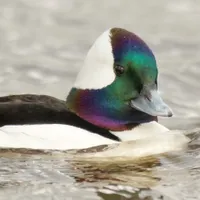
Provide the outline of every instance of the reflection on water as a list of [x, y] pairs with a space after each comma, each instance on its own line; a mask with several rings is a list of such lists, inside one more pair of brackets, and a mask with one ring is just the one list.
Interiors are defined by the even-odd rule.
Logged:
[[[64, 99], [71, 86], [80, 67], [87, 51], [97, 36], [109, 27], [117, 26], [126, 28], [139, 34], [152, 48], [155, 53], [160, 72], [159, 80], [161, 93], [163, 97], [173, 110], [175, 114], [173, 119], [160, 119], [161, 123], [172, 129], [193, 129], [199, 127], [199, 115], [200, 111], [199, 92], [200, 88], [199, 79], [200, 72], [199, 63], [200, 41], [199, 32], [200, 28], [196, 25], [199, 19], [200, 3], [192, 0], [145, 1], [127, 0], [125, 4], [123, 0], [97, 1], [89, 0], [85, 1], [71, 0], [66, 1], [58, 0], [43, 0], [37, 1], [25, 0], [0, 0], [0, 63], [1, 67], [0, 76], [0, 95], [23, 93], [47, 94]], [[160, 155], [133, 160], [133, 159], [117, 161], [113, 159], [107, 160], [89, 159], [77, 159], [78, 152], [50, 152], [21, 150], [17, 152], [1, 150], [0, 159], [0, 200], [45, 199], [103, 199], [107, 200], [138, 199], [146, 200], [155, 199], [174, 200], [191, 199], [199, 199], [200, 189], [200, 156], [199, 152], [200, 142], [199, 131], [188, 131], [188, 135], [192, 139], [186, 152]]]
[[[22, 149], [1, 149], [0, 186], [0, 197], [6, 197], [2, 194], [11, 195], [17, 195], [17, 199], [33, 193], [33, 198], [40, 198], [54, 196], [62, 199], [63, 195], [78, 198], [78, 192], [85, 199], [95, 198], [100, 197], [106, 200], [120, 199], [175, 199], [178, 197], [181, 199], [197, 197], [200, 191], [199, 182], [200, 178], [199, 167], [200, 159], [199, 148], [200, 132], [196, 130], [189, 134], [191, 141], [186, 152], [167, 153], [163, 154], [132, 159], [123, 157], [118, 157], [106, 159], [96, 159], [94, 149], [83, 151], [77, 151], [73, 150], [65, 152], [55, 151], [45, 151]], [[92, 152], [94, 153], [94, 157], [87, 158], [84, 155]], [[95, 149], [97, 152], [102, 150], [103, 147]], [[56, 190], [61, 192], [55, 194]], [[195, 192], [191, 192], [195, 187]]]

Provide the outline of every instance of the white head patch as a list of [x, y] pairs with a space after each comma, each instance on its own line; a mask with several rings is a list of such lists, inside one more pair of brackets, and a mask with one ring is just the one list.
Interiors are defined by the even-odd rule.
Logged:
[[111, 43], [110, 38], [110, 29], [109, 29], [99, 36], [89, 51], [84, 62], [84, 64], [79, 73], [75, 82], [74, 87], [82, 89], [100, 89], [109, 85], [113, 82], [115, 78], [115, 74], [113, 70], [114, 59], [113, 56]]

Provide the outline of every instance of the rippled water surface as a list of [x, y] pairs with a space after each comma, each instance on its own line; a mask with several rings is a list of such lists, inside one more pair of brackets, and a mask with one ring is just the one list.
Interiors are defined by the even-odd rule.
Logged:
[[56, 97], [64, 99], [73, 83], [87, 51], [97, 36], [106, 29], [114, 26], [123, 27], [138, 34], [148, 43], [155, 53], [160, 71], [159, 81], [162, 96], [172, 108], [175, 114], [173, 119], [160, 119], [161, 123], [170, 128], [179, 129], [189, 129], [188, 133], [192, 141], [185, 152], [149, 157], [137, 160], [106, 161], [75, 159], [75, 152], [31, 152], [24, 150], [20, 152], [2, 151], [0, 155], [0, 199], [21, 199], [103, 199], [107, 200], [138, 199], [148, 200], [152, 199], [177, 200], [188, 199], [186, 200], [200, 199], [200, 135], [196, 128], [200, 127], [199, 123], [200, 103], [199, 96], [200, 86], [199, 82], [200, 74], [200, 29], [199, 25], [200, 9], [200, 2], [196, 0], [163, 0], [145, 1], [129, 0], [125, 1], [113, 0], [108, 1], [104, 0], [100, 1], [89, 0], [85, 1], [73, 0], [42, 0], [38, 1], [26, 0], [0, 0], [0, 63], [1, 67], [0, 76], [0, 95], [23, 93], [49, 94]]

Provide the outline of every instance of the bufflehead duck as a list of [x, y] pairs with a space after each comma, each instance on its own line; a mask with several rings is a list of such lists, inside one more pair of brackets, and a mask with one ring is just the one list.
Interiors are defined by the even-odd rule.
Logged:
[[20, 148], [43, 149], [57, 149], [61, 150], [86, 148], [106, 144], [117, 143], [121, 141], [127, 141], [150, 137], [166, 132], [169, 130], [157, 122], [157, 116], [172, 117], [172, 110], [164, 103], [157, 90], [157, 83], [158, 71], [156, 61], [153, 52], [142, 39], [133, 33], [121, 28], [111, 28], [103, 33], [95, 42], [89, 51], [82, 67], [72, 88], [67, 97], [66, 102], [49, 96], [41, 95], [15, 95], [0, 98], [1, 125], [0, 132], [1, 139], [0, 144], [0, 148]]

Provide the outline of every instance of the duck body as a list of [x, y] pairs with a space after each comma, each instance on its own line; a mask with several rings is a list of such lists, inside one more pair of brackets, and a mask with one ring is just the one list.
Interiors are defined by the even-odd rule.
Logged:
[[121, 28], [113, 28], [106, 31], [98, 38], [90, 49], [74, 84], [65, 101], [60, 100], [53, 97], [42, 95], [16, 95], [0, 98], [0, 137], [0, 148], [20, 148], [43, 149], [55, 149], [62, 150], [87, 148], [107, 144], [119, 143], [125, 141], [138, 140], [146, 138], [155, 138], [159, 135], [165, 135], [169, 130], [157, 122], [157, 116], [163, 116], [168, 117], [172, 116], [172, 111], [163, 101], [159, 95], [157, 89], [157, 81], [158, 71], [155, 58], [152, 51], [143, 40], [133, 33]]
[[116, 132], [108, 133], [114, 137], [123, 137], [119, 140], [111, 139], [100, 134], [88, 131], [84, 129], [69, 125], [59, 124], [49, 124], [27, 125], [12, 125], [4, 126], [0, 128], [0, 133], [1, 137], [0, 144], [0, 148], [17, 148], [40, 149], [65, 150], [76, 149], [80, 149], [94, 147], [96, 146], [112, 144], [121, 142], [126, 141], [138, 140], [146, 138], [151, 138], [169, 130], [156, 122], [150, 122], [134, 129], [134, 131]]
[[44, 95], [27, 94], [25, 95], [13, 95], [2, 97], [0, 97], [0, 133], [1, 137], [0, 144], [0, 148], [20, 148], [43, 149], [51, 149], [60, 150], [77, 149], [88, 148], [101, 145], [108, 144], [118, 143], [122, 141], [127, 141], [140, 139], [157, 135], [168, 131], [168, 129], [153, 120], [153, 122], [141, 124], [133, 129], [125, 131], [111, 131], [94, 125], [84, 120], [68, 110], [66, 106], [66, 102], [64, 101], [50, 96]]

